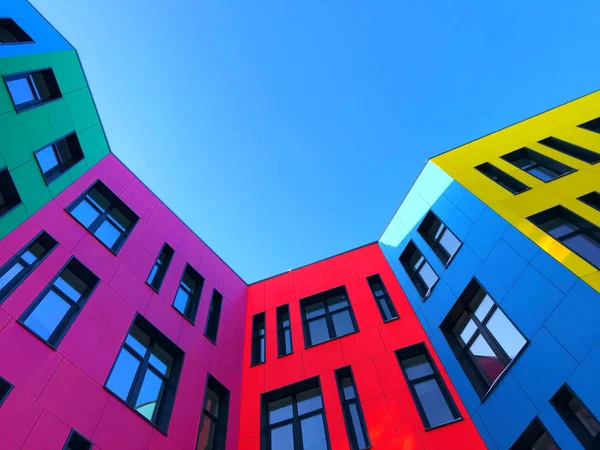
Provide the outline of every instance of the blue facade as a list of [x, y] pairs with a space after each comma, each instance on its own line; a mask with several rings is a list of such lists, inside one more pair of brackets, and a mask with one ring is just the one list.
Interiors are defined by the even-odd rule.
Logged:
[[[600, 387], [596, 379], [600, 369], [600, 327], [597, 319], [600, 315], [600, 295], [588, 285], [525, 236], [434, 164], [429, 162], [404, 200], [380, 239], [379, 244], [430, 338], [445, 368], [489, 448], [500, 450], [509, 448], [537, 415], [562, 449], [579, 449], [583, 448], [548, 401], [566, 381], [596, 417], [600, 417]], [[482, 402], [457, 360], [439, 326], [473, 277], [479, 282], [529, 341], [522, 353], [512, 363], [489, 395]], [[418, 225], [429, 210], [433, 211], [464, 244], [446, 268], [417, 231]], [[411, 239], [441, 278], [424, 301], [398, 259], [400, 255]]]

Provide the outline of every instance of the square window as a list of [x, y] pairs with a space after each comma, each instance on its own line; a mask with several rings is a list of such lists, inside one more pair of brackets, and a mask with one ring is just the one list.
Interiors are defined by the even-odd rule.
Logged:
[[8, 169], [6, 168], [0, 170], [0, 217], [21, 203], [21, 200], [15, 185]]
[[1, 406], [8, 396], [13, 387], [14, 386], [5, 379], [1, 377], [0, 378], [0, 406]]
[[83, 153], [78, 139], [76, 133], [71, 134], [35, 152], [35, 156], [46, 183], [49, 184], [77, 163], [83, 159]]
[[567, 174], [575, 171], [575, 169], [550, 158], [542, 154], [528, 148], [522, 148], [508, 154], [501, 156], [501, 158], [544, 182], [548, 182]]
[[17, 113], [31, 109], [62, 97], [58, 83], [52, 69], [45, 69], [36, 71], [11, 75], [5, 75], [4, 79]]
[[81, 434], [74, 430], [72, 430], [68, 438], [66, 444], [65, 442], [64, 450], [92, 450], [92, 443], [81, 435]]
[[7, 18], [0, 18], [0, 45], [5, 44], [9, 44], [26, 43], [33, 42], [33, 40], [13, 19]]
[[569, 386], [565, 384], [559, 389], [551, 399], [550, 402], [585, 449], [595, 449], [600, 447], [600, 422], [578, 396], [574, 392]]

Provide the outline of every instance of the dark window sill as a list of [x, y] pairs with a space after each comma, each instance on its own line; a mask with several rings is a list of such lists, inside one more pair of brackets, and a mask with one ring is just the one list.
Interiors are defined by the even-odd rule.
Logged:
[[277, 359], [278, 357], [278, 359], [285, 358], [287, 356], [289, 356], [293, 354], [293, 350], [290, 352], [282, 355], [278, 353]]
[[211, 342], [212, 344], [216, 346], [217, 344], [217, 338], [214, 339], [214, 340], [205, 334], [204, 333], [205, 338]]
[[265, 363], [265, 361], [260, 361], [262, 362], [252, 363], [251, 362], [250, 367], [256, 367], [262, 365], [266, 364]]
[[496, 379], [492, 384], [484, 395], [480, 396], [482, 404], [486, 401], [505, 375], [524, 352], [529, 344], [528, 340], [523, 347], [515, 357], [506, 367]]
[[359, 332], [360, 332], [360, 328], [350, 333], [346, 334], [342, 336], [332, 338], [328, 340], [315, 344], [307, 345], [305, 346], [305, 350], [307, 350], [324, 344], [340, 339], [350, 336]]
[[0, 214], [0, 218], [4, 217], [6, 215], [15, 209], [22, 204], [22, 201], [20, 201], [20, 202], [11, 207], [4, 212]]
[[157, 430], [165, 436], [168, 436], [167, 432], [162, 429], [153, 422], [146, 417], [140, 413], [134, 408], [118, 396], [105, 385], [102, 387], [113, 396], [112, 397], [116, 399], [124, 405], [147, 423]]
[[195, 320], [193, 320], [188, 317], [174, 306], [174, 304], [171, 305], [174, 310], [186, 320], [195, 327]]
[[[17, 114], [23, 113], [51, 103], [59, 100], [63, 98], [62, 96], [57, 98], [42, 102], [21, 107], [17, 105], [13, 105]], [[11, 74], [8, 76], [19, 75], [17, 74]], [[43, 70], [45, 69], [40, 69]]]
[[25, 329], [30, 332], [30, 333], [49, 347], [54, 351], [56, 351], [58, 346], [59, 346], [60, 342], [53, 344], [49, 342], [29, 327], [20, 319], [16, 321]]
[[396, 321], [400, 319], [400, 316], [399, 316], [386, 320], [383, 321], [383, 324], [388, 324], [388, 323]]
[[427, 432], [438, 429], [444, 427], [454, 424], [458, 423], [464, 420], [463, 416], [453, 420], [442, 424], [427, 428], [425, 428], [425, 432]]
[[149, 283], [147, 282], [149, 281], [145, 281], [145, 284], [152, 289], [155, 293], [159, 294], [160, 286], [157, 288], [156, 288]]

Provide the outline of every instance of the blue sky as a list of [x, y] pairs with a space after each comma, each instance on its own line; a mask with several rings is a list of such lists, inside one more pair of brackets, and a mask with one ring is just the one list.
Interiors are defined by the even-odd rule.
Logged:
[[251, 1], [149, 0], [31, 0], [34, 4], [78, 50], [113, 152], [236, 271], [249, 283], [377, 239], [428, 157], [600, 88], [598, 52], [600, 1], [571, 3], [548, 0], [491, 2], [450, 0]]

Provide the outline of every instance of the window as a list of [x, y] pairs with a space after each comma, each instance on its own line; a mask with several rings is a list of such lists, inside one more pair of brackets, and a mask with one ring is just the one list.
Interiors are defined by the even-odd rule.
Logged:
[[0, 217], [8, 212], [21, 203], [20, 197], [8, 169], [6, 168], [0, 170]]
[[448, 265], [451, 260], [458, 251], [462, 243], [448, 228], [433, 212], [429, 211], [418, 228], [419, 233], [435, 252], [444, 265]]
[[439, 279], [439, 277], [428, 262], [417, 248], [415, 244], [411, 241], [402, 253], [399, 259], [417, 289], [422, 298], [430, 296], [432, 290]]
[[208, 313], [207, 321], [205, 331], [205, 336], [214, 343], [216, 344], [222, 303], [222, 295], [215, 289], [212, 297]]
[[204, 278], [187, 263], [177, 291], [173, 304], [174, 307], [187, 318], [190, 322], [194, 323], [200, 299], [201, 292], [204, 282]]
[[572, 157], [591, 164], [596, 163], [600, 161], [600, 154], [571, 143], [562, 140], [554, 137], [549, 137], [538, 142], [539, 143]]
[[50, 183], [78, 162], [83, 159], [83, 153], [78, 139], [76, 133], [71, 134], [35, 152], [36, 159], [45, 180], [46, 184]]
[[501, 158], [514, 165], [524, 171], [544, 182], [550, 181], [564, 175], [576, 171], [572, 168], [559, 162], [528, 148], [522, 148], [511, 153], [502, 156]]
[[0, 18], [0, 44], [5, 44], [24, 43], [33, 42], [33, 39], [26, 33], [22, 29], [14, 20], [7, 18]]
[[551, 436], [539, 420], [536, 418], [525, 430], [515, 443], [511, 446], [511, 450], [560, 450], [560, 447], [555, 442]]
[[600, 117], [595, 119], [594, 119], [578, 126], [579, 127], [592, 132], [600, 133]]
[[475, 167], [480, 172], [513, 194], [517, 194], [529, 190], [530, 187], [491, 164], [487, 162]]
[[480, 397], [483, 398], [508, 366], [520, 353], [528, 341], [512, 323], [489, 295], [479, 284], [476, 280], [472, 280], [467, 287], [440, 326], [458, 360]]
[[251, 364], [256, 365], [265, 362], [265, 346], [266, 342], [265, 337], [266, 337], [265, 330], [265, 312], [253, 315], [252, 336]]
[[573, 391], [565, 383], [550, 400], [551, 403], [580, 442], [585, 449], [595, 449], [600, 448], [600, 422]]
[[140, 315], [137, 315], [119, 353], [106, 382], [105, 387], [143, 417], [152, 423], [160, 430], [166, 434], [175, 397], [183, 360], [183, 352], [156, 328]]
[[600, 268], [600, 228], [560, 205], [552, 208], [529, 217], [528, 219], [537, 226], [564, 245], [576, 254], [597, 268]]
[[166, 243], [164, 243], [159, 255], [148, 277], [147, 282], [154, 290], [158, 292], [161, 286], [167, 271], [172, 258], [174, 252], [172, 248]]
[[227, 425], [229, 402], [229, 391], [214, 378], [209, 373], [204, 401], [203, 414], [200, 425], [196, 449], [199, 450], [225, 450]]
[[73, 429], [70, 434], [62, 450], [92, 450], [92, 445], [90, 441], [89, 441], [76, 431]]
[[600, 193], [596, 191], [594, 191], [577, 198], [581, 201], [591, 207], [599, 211], [600, 211]]
[[66, 265], [23, 314], [18, 321], [54, 348], [56, 348], [70, 327], [85, 304], [99, 280], [95, 275], [75, 258], [71, 258]]
[[101, 242], [115, 254], [121, 247], [137, 222], [138, 216], [101, 182], [98, 181], [68, 207], [67, 211]]
[[289, 386], [264, 394], [262, 398], [262, 424], [263, 436], [261, 450], [330, 450], [320, 387], [318, 378], [312, 378], [293, 385]]
[[4, 77], [7, 86], [17, 113], [19, 113], [51, 101], [63, 97], [52, 69], [45, 69], [37, 71], [7, 76]]
[[1, 406], [8, 396], [13, 387], [14, 386], [5, 379], [1, 377], [0, 378], [0, 406]]
[[362, 450], [370, 447], [370, 444], [364, 419], [354, 381], [350, 366], [336, 370], [335, 373], [347, 431], [351, 450]]
[[55, 247], [57, 243], [48, 233], [42, 232], [23, 248], [0, 269], [0, 302], [4, 301], [33, 271]]
[[426, 429], [429, 429], [452, 422], [461, 418], [460, 414], [431, 358], [425, 345], [421, 343], [396, 351], [396, 354], [413, 399]]
[[292, 353], [292, 344], [291, 327], [289, 309], [289, 304], [279, 306], [276, 310], [277, 320], [278, 353], [278, 356], [284, 356]]
[[353, 314], [345, 288], [342, 286], [301, 300], [301, 307], [303, 318], [305, 343], [307, 348], [308, 347], [358, 331], [358, 327]]
[[380, 275], [376, 274], [367, 278], [370, 287], [374, 298], [383, 320], [386, 322], [399, 317], [398, 314], [382, 281]]

